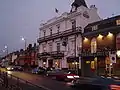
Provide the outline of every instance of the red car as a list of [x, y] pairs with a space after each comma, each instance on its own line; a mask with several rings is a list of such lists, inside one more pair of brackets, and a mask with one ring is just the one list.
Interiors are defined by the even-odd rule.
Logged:
[[54, 76], [56, 80], [62, 80], [67, 81], [71, 81], [75, 79], [78, 79], [80, 77], [78, 75], [70, 73], [65, 72], [57, 74]]

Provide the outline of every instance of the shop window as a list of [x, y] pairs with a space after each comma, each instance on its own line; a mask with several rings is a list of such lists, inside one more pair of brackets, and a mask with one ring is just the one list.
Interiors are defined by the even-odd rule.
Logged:
[[97, 43], [95, 37], [93, 40], [92, 38], [91, 45], [91, 53], [96, 53], [97, 49]]

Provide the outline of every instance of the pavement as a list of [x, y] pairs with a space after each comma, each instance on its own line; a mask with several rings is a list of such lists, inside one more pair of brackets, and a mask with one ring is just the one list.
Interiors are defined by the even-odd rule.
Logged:
[[[50, 78], [42, 76], [29, 73], [23, 72], [17, 72], [11, 71], [7, 71], [9, 75], [10, 74], [11, 74], [24, 80], [26, 80], [34, 84], [35, 85], [36, 85], [43, 88], [45, 90], [73, 90], [73, 88], [69, 87], [69, 84], [65, 82], [53, 80]], [[31, 89], [34, 90], [38, 90], [36, 89]], [[2, 71], [4, 71], [3, 68]], [[26, 88], [25, 90], [27, 90]]]

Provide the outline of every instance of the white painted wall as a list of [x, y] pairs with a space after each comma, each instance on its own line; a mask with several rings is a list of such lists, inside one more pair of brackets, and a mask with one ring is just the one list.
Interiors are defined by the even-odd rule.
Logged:
[[[48, 29], [52, 27], [53, 34], [56, 33], [57, 33], [57, 26], [55, 26], [59, 24], [60, 26], [60, 32], [71, 29], [72, 27], [72, 25], [71, 20], [74, 19], [76, 20], [76, 27], [80, 27], [78, 26], [82, 27], [83, 32], [84, 31], [84, 27], [88, 25], [90, 23], [101, 20], [97, 12], [97, 8], [93, 6], [94, 7], [89, 8], [83, 7], [85, 6], [80, 6], [77, 11], [78, 12], [71, 13], [67, 13], [67, 12], [62, 14], [60, 17], [57, 17], [53, 18], [45, 23], [41, 28], [40, 26], [41, 32], [40, 38], [43, 37], [43, 30], [46, 30], [46, 34], [45, 36], [51, 35], [50, 34], [50, 30]], [[66, 57], [73, 55], [74, 55], [74, 44], [71, 43], [72, 40], [74, 40], [74, 34], [73, 36], [69, 36], [68, 39], [68, 43], [66, 47], [65, 57], [62, 59], [62, 63], [61, 63], [63, 68], [69, 67], [67, 65]], [[65, 47], [63, 45], [62, 47], [62, 43], [61, 39], [57, 39], [53, 41], [53, 51], [57, 51], [57, 42], [60, 42], [61, 43], [61, 51], [65, 51]], [[81, 47], [82, 45], [82, 39], [80, 34], [76, 39], [76, 50], [78, 49], [77, 47]], [[89, 18], [85, 18], [83, 15], [83, 14], [86, 10], [89, 16]], [[42, 47], [43, 49], [42, 44], [44, 43], [42, 43], [38, 46], [40, 46], [39, 48], [39, 52], [41, 53], [43, 52], [42, 49], [43, 51]], [[47, 43], [47, 51], [49, 51], [49, 44], [48, 46], [49, 40]], [[76, 56], [77, 54], [78, 56], [78, 51], [76, 51]]]

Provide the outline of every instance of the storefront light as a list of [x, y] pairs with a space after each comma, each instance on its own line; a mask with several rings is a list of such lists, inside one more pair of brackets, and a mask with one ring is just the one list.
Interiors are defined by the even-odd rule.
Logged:
[[120, 50], [117, 51], [117, 56], [120, 57]]
[[78, 64], [76, 61], [75, 64]]
[[103, 35], [99, 34], [98, 39], [102, 39], [103, 37]]
[[89, 39], [85, 37], [84, 40], [84, 42], [87, 42], [88, 40]]
[[108, 37], [113, 37], [113, 35], [110, 31], [108, 34]]

